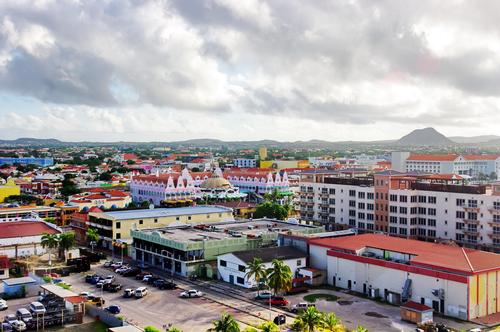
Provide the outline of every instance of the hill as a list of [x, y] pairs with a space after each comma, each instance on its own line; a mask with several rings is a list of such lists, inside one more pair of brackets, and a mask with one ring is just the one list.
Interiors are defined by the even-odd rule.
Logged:
[[451, 145], [455, 143], [449, 139], [445, 136], [433, 128], [429, 127], [428, 128], [420, 129], [415, 130], [399, 139], [397, 142], [398, 145], [436, 146], [437, 145]]

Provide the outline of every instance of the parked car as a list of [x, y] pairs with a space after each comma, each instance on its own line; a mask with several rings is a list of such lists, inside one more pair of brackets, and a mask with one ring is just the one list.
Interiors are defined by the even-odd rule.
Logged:
[[160, 289], [174, 289], [178, 286], [176, 284], [171, 281], [167, 281], [163, 279], [158, 279], [152, 284], [156, 287]]
[[111, 268], [115, 269], [119, 268], [123, 266], [123, 262], [121, 261], [117, 261], [119, 262], [115, 262], [110, 265]]
[[104, 304], [105, 302], [106, 301], [102, 298], [98, 296], [91, 296], [93, 297], [89, 297], [87, 300], [88, 303], [93, 304], [97, 306], [100, 306]]
[[111, 305], [107, 307], [104, 309], [112, 314], [118, 314], [122, 311], [121, 310], [120, 306], [116, 305]]
[[315, 307], [315, 304], [311, 303], [303, 302], [301, 302], [296, 304], [291, 307], [290, 311], [294, 313], [298, 313], [299, 311], [303, 311], [310, 307]]
[[31, 302], [29, 306], [29, 310], [30, 310], [32, 314], [37, 315], [44, 314], [46, 313], [46, 309], [44, 305], [42, 303], [35, 301], [36, 302]]
[[16, 312], [16, 316], [17, 316], [19, 320], [21, 320], [26, 323], [30, 322], [33, 318], [31, 313], [25, 308], [18, 308]]
[[140, 287], [135, 290], [134, 294], [136, 298], [141, 298], [147, 295], [148, 291], [147, 287]]
[[17, 316], [14, 314], [9, 314], [4, 317], [4, 322], [11, 324], [13, 321], [17, 320]]
[[27, 328], [26, 323], [20, 320], [16, 320], [10, 323], [10, 324], [13, 330], [18, 331], [25, 331]]
[[197, 290], [192, 289], [180, 293], [180, 297], [185, 298], [201, 297], [203, 294], [202, 292]]
[[96, 275], [94, 275], [90, 281], [90, 283], [95, 285], [96, 284], [100, 281], [104, 279], [103, 277]]
[[4, 310], [8, 309], [8, 305], [6, 300], [2, 299], [0, 299], [0, 310]]
[[148, 274], [144, 276], [142, 280], [144, 282], [148, 282], [149, 278], [152, 278], [153, 276], [152, 274]]
[[134, 290], [130, 288], [128, 288], [124, 290], [124, 292], [123, 297], [127, 298], [134, 297]]
[[260, 291], [255, 297], [256, 300], [264, 300], [268, 299], [272, 297], [272, 293], [270, 291], [264, 290], [265, 291]]
[[272, 304], [270, 305], [281, 306], [286, 306], [290, 303], [283, 297], [281, 296], [273, 296], [268, 300], [265, 302]]
[[139, 268], [129, 268], [129, 269], [123, 272], [122, 275], [126, 277], [135, 276], [141, 273], [141, 269]]
[[135, 274], [135, 279], [138, 280], [143, 280], [144, 276], [148, 275], [152, 275], [148, 272], [143, 272], [145, 271], [141, 272], [136, 275]]
[[96, 274], [87, 274], [85, 277], [85, 282], [90, 283], [91, 283], [94, 278], [98, 277], [98, 275]]
[[152, 285], [154, 284], [154, 282], [161, 279], [162, 278], [154, 276], [149, 278], [148, 277], [147, 284]]
[[115, 263], [115, 262], [111, 260], [112, 261], [106, 261], [103, 265], [103, 267], [107, 268], [111, 267], [111, 265]]
[[122, 285], [118, 283], [106, 283], [105, 285], [104, 283], [103, 290], [106, 291], [113, 292], [117, 292], [122, 289]]
[[1, 330], [1, 331], [5, 332], [9, 332], [13, 331], [12, 326], [11, 324], [4, 322], [2, 322], [0, 326]]

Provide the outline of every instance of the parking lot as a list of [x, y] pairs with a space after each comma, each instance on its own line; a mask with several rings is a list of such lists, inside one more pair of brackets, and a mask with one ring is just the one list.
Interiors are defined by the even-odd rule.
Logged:
[[[127, 321], [143, 327], [149, 325], [160, 327], [166, 324], [172, 323], [186, 331], [195, 331], [206, 330], [212, 326], [212, 321], [218, 319], [223, 312], [227, 312], [235, 316], [242, 326], [251, 325], [257, 325], [264, 321], [258, 316], [269, 318], [269, 311], [264, 307], [257, 306], [247, 302], [239, 301], [220, 293], [212, 291], [204, 287], [199, 287], [205, 294], [200, 298], [183, 299], [178, 296], [183, 289], [196, 288], [191, 285], [179, 280], [174, 280], [181, 289], [167, 290], [161, 290], [137, 280], [133, 277], [124, 277], [100, 266], [94, 266], [92, 272], [101, 275], [115, 275], [117, 283], [120, 283], [124, 288], [118, 292], [112, 293], [103, 291], [95, 286], [85, 282], [85, 273], [72, 275], [63, 279], [71, 284], [74, 292], [90, 292], [97, 296], [102, 296], [105, 301], [104, 307], [111, 305], [119, 305], [122, 311], [119, 315], [123, 316]], [[123, 289], [129, 288], [135, 289], [142, 286], [148, 287], [149, 292], [144, 298], [123, 298]]]

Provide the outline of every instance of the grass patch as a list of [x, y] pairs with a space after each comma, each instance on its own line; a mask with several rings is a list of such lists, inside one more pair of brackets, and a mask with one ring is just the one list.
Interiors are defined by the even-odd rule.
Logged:
[[109, 327], [107, 325], [100, 321], [95, 321], [95, 322], [67, 327], [61, 328], [63, 327], [58, 327], [50, 329], [45, 330], [57, 332], [55, 331], [74, 332], [107, 332]]
[[311, 303], [314, 303], [318, 300], [325, 300], [331, 302], [337, 301], [338, 297], [334, 295], [330, 294], [323, 294], [319, 293], [321, 294], [311, 294], [304, 296], [304, 300]]

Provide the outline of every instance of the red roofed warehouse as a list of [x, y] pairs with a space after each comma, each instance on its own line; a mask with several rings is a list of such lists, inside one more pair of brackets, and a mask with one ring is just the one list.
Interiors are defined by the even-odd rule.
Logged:
[[394, 304], [412, 301], [427, 305], [442, 314], [467, 320], [490, 315], [500, 312], [500, 255], [487, 252], [446, 245], [392, 237], [380, 234], [365, 234], [349, 237], [314, 239], [310, 241], [310, 265], [319, 269], [327, 270], [327, 283], [338, 287], [348, 289], [374, 297], [379, 297]]
[[41, 247], [41, 238], [44, 233], [55, 234], [61, 231], [54, 225], [49, 223], [36, 221], [20, 221], [18, 222], [4, 222], [0, 223], [0, 252], [10, 258], [16, 258], [19, 256], [41, 255], [46, 253], [46, 249]]

